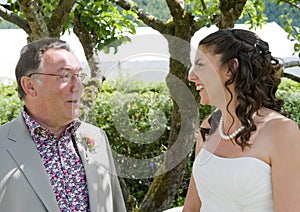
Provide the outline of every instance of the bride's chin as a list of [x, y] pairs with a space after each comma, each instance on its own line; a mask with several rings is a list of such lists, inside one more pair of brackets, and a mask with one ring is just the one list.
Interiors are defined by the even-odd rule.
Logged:
[[201, 106], [202, 105], [206, 105], [210, 106], [211, 104], [209, 100], [204, 98], [201, 98], [200, 101]]

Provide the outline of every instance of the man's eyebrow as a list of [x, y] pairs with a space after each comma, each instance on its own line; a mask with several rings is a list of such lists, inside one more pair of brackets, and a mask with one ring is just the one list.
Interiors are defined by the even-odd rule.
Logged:
[[[72, 68], [67, 67], [63, 67], [57, 70], [61, 72], [62, 71], [71, 71], [74, 69]], [[83, 69], [84, 68], [80, 67], [77, 69], [75, 70], [82, 71]]]

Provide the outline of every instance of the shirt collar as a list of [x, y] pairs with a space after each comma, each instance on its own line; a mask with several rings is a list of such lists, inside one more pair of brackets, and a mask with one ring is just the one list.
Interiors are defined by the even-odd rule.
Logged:
[[[48, 137], [54, 134], [49, 130], [43, 127], [28, 114], [25, 105], [22, 111], [22, 115], [29, 130], [32, 136], [38, 134], [44, 137]], [[72, 134], [76, 132], [76, 130], [80, 127], [81, 123], [82, 122], [78, 119], [74, 119], [67, 127], [65, 131], [66, 132], [68, 132]]]

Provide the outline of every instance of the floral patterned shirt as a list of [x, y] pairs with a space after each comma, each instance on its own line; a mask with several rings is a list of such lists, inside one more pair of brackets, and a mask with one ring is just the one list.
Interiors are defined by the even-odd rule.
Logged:
[[89, 202], [88, 191], [85, 172], [83, 165], [75, 145], [74, 145], [73, 141], [75, 137], [75, 132], [80, 125], [80, 121], [75, 120], [69, 125], [60, 138], [56, 136], [51, 132], [40, 125], [26, 113], [25, 108], [22, 112], [23, 117], [32, 137], [37, 149], [38, 150], [44, 165], [57, 200], [61, 212], [82, 211], [89, 211]]

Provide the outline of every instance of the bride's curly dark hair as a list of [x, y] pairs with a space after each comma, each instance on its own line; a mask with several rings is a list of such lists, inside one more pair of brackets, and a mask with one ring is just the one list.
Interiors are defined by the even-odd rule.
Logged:
[[[199, 46], [202, 45], [212, 54], [220, 54], [222, 64], [228, 66], [231, 74], [230, 79], [226, 81], [225, 85], [231, 96], [231, 99], [227, 105], [227, 109], [233, 98], [233, 95], [228, 86], [232, 84], [235, 86], [235, 90], [237, 97], [238, 105], [235, 111], [238, 118], [245, 127], [244, 130], [235, 137], [235, 141], [243, 150], [246, 146], [250, 146], [248, 142], [252, 131], [256, 131], [256, 126], [253, 120], [252, 115], [258, 111], [261, 107], [265, 107], [281, 113], [283, 104], [283, 101], [275, 96], [277, 90], [281, 80], [282, 66], [277, 59], [272, 56], [270, 51], [268, 43], [259, 38], [256, 34], [248, 30], [236, 29], [225, 29], [223, 30], [219, 30], [209, 35], [199, 42]], [[220, 111], [211, 115], [209, 122], [211, 125], [210, 133], [208, 133], [208, 129], [202, 129], [202, 136], [205, 140], [205, 134], [210, 134], [216, 129], [218, 125], [220, 117]], [[235, 57], [238, 61], [238, 68], [235, 68], [233, 60]]]

